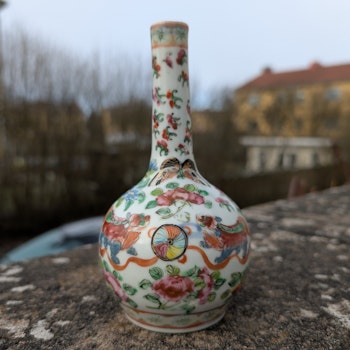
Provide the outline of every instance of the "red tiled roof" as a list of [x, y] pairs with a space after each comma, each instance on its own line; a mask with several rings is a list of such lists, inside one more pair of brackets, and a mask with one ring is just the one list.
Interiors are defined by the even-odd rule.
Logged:
[[265, 69], [261, 75], [239, 87], [238, 90], [249, 89], [262, 89], [282, 87], [320, 83], [325, 83], [350, 79], [350, 64], [346, 64], [329, 66], [324, 66], [314, 61], [307, 69], [274, 73], [268, 68]]

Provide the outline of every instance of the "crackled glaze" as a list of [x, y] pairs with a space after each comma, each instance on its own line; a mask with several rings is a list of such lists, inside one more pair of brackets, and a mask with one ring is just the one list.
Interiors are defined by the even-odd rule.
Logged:
[[248, 267], [250, 248], [250, 238], [247, 223], [238, 207], [231, 199], [201, 176], [197, 168], [193, 154], [191, 125], [187, 43], [188, 29], [186, 24], [178, 22], [165, 22], [151, 26], [153, 83], [152, 134], [152, 148], [149, 169], [142, 180], [118, 199], [107, 212], [100, 234], [100, 256], [106, 281], [120, 301], [128, 319], [143, 328], [163, 332], [187, 332], [205, 328], [219, 321], [225, 314], [227, 304], [232, 294], [240, 288]]

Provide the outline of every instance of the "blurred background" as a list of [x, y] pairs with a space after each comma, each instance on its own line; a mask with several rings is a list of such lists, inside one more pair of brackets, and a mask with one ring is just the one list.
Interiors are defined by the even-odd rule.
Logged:
[[45, 231], [71, 221], [102, 215], [119, 196], [143, 177], [149, 163], [151, 134], [151, 62], [149, 28], [151, 24], [164, 20], [179, 20], [190, 24], [189, 53], [194, 149], [198, 167], [203, 176], [227, 193], [241, 208], [281, 198], [290, 198], [348, 182], [350, 178], [348, 163], [350, 152], [350, 55], [348, 44], [350, 2], [345, 1], [297, 0], [287, 6], [279, 0], [236, 2], [229, 1], [201, 2], [178, 1], [174, 4], [167, 4], [162, 1], [72, 1], [50, 2], [43, 0], [0, 0], [0, 256], [13, 247]]

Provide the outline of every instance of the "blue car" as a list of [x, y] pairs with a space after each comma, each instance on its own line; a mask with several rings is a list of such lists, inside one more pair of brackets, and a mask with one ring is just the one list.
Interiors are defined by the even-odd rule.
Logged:
[[97, 216], [68, 223], [48, 231], [28, 241], [7, 253], [4, 257], [0, 259], [0, 264], [6, 264], [25, 260], [59, 253], [87, 244], [98, 242], [99, 235], [103, 222], [104, 216]]

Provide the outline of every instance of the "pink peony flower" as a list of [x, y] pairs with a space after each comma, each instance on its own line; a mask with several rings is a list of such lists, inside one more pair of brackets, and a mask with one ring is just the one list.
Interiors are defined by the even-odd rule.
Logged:
[[194, 285], [193, 281], [189, 278], [176, 275], [177, 276], [168, 276], [157, 281], [153, 284], [152, 289], [161, 296], [168, 301], [177, 302], [184, 298], [190, 293], [194, 291]]
[[175, 203], [176, 200], [181, 200], [189, 202], [195, 204], [202, 204], [205, 202], [204, 197], [194, 192], [190, 192], [182, 188], [175, 188], [177, 189], [170, 190], [164, 193], [157, 197], [157, 204], [161, 206], [169, 206], [174, 203]]
[[205, 285], [205, 287], [199, 291], [199, 304], [205, 304], [207, 301], [209, 295], [214, 285], [214, 280], [210, 275], [208, 270], [205, 266], [201, 271], [200, 275], [198, 276], [204, 281]]
[[119, 282], [114, 276], [113, 274], [109, 272], [103, 271], [104, 275], [105, 278], [107, 282], [112, 288], [116, 296], [120, 298], [123, 301], [127, 301], [127, 297], [121, 286]]

